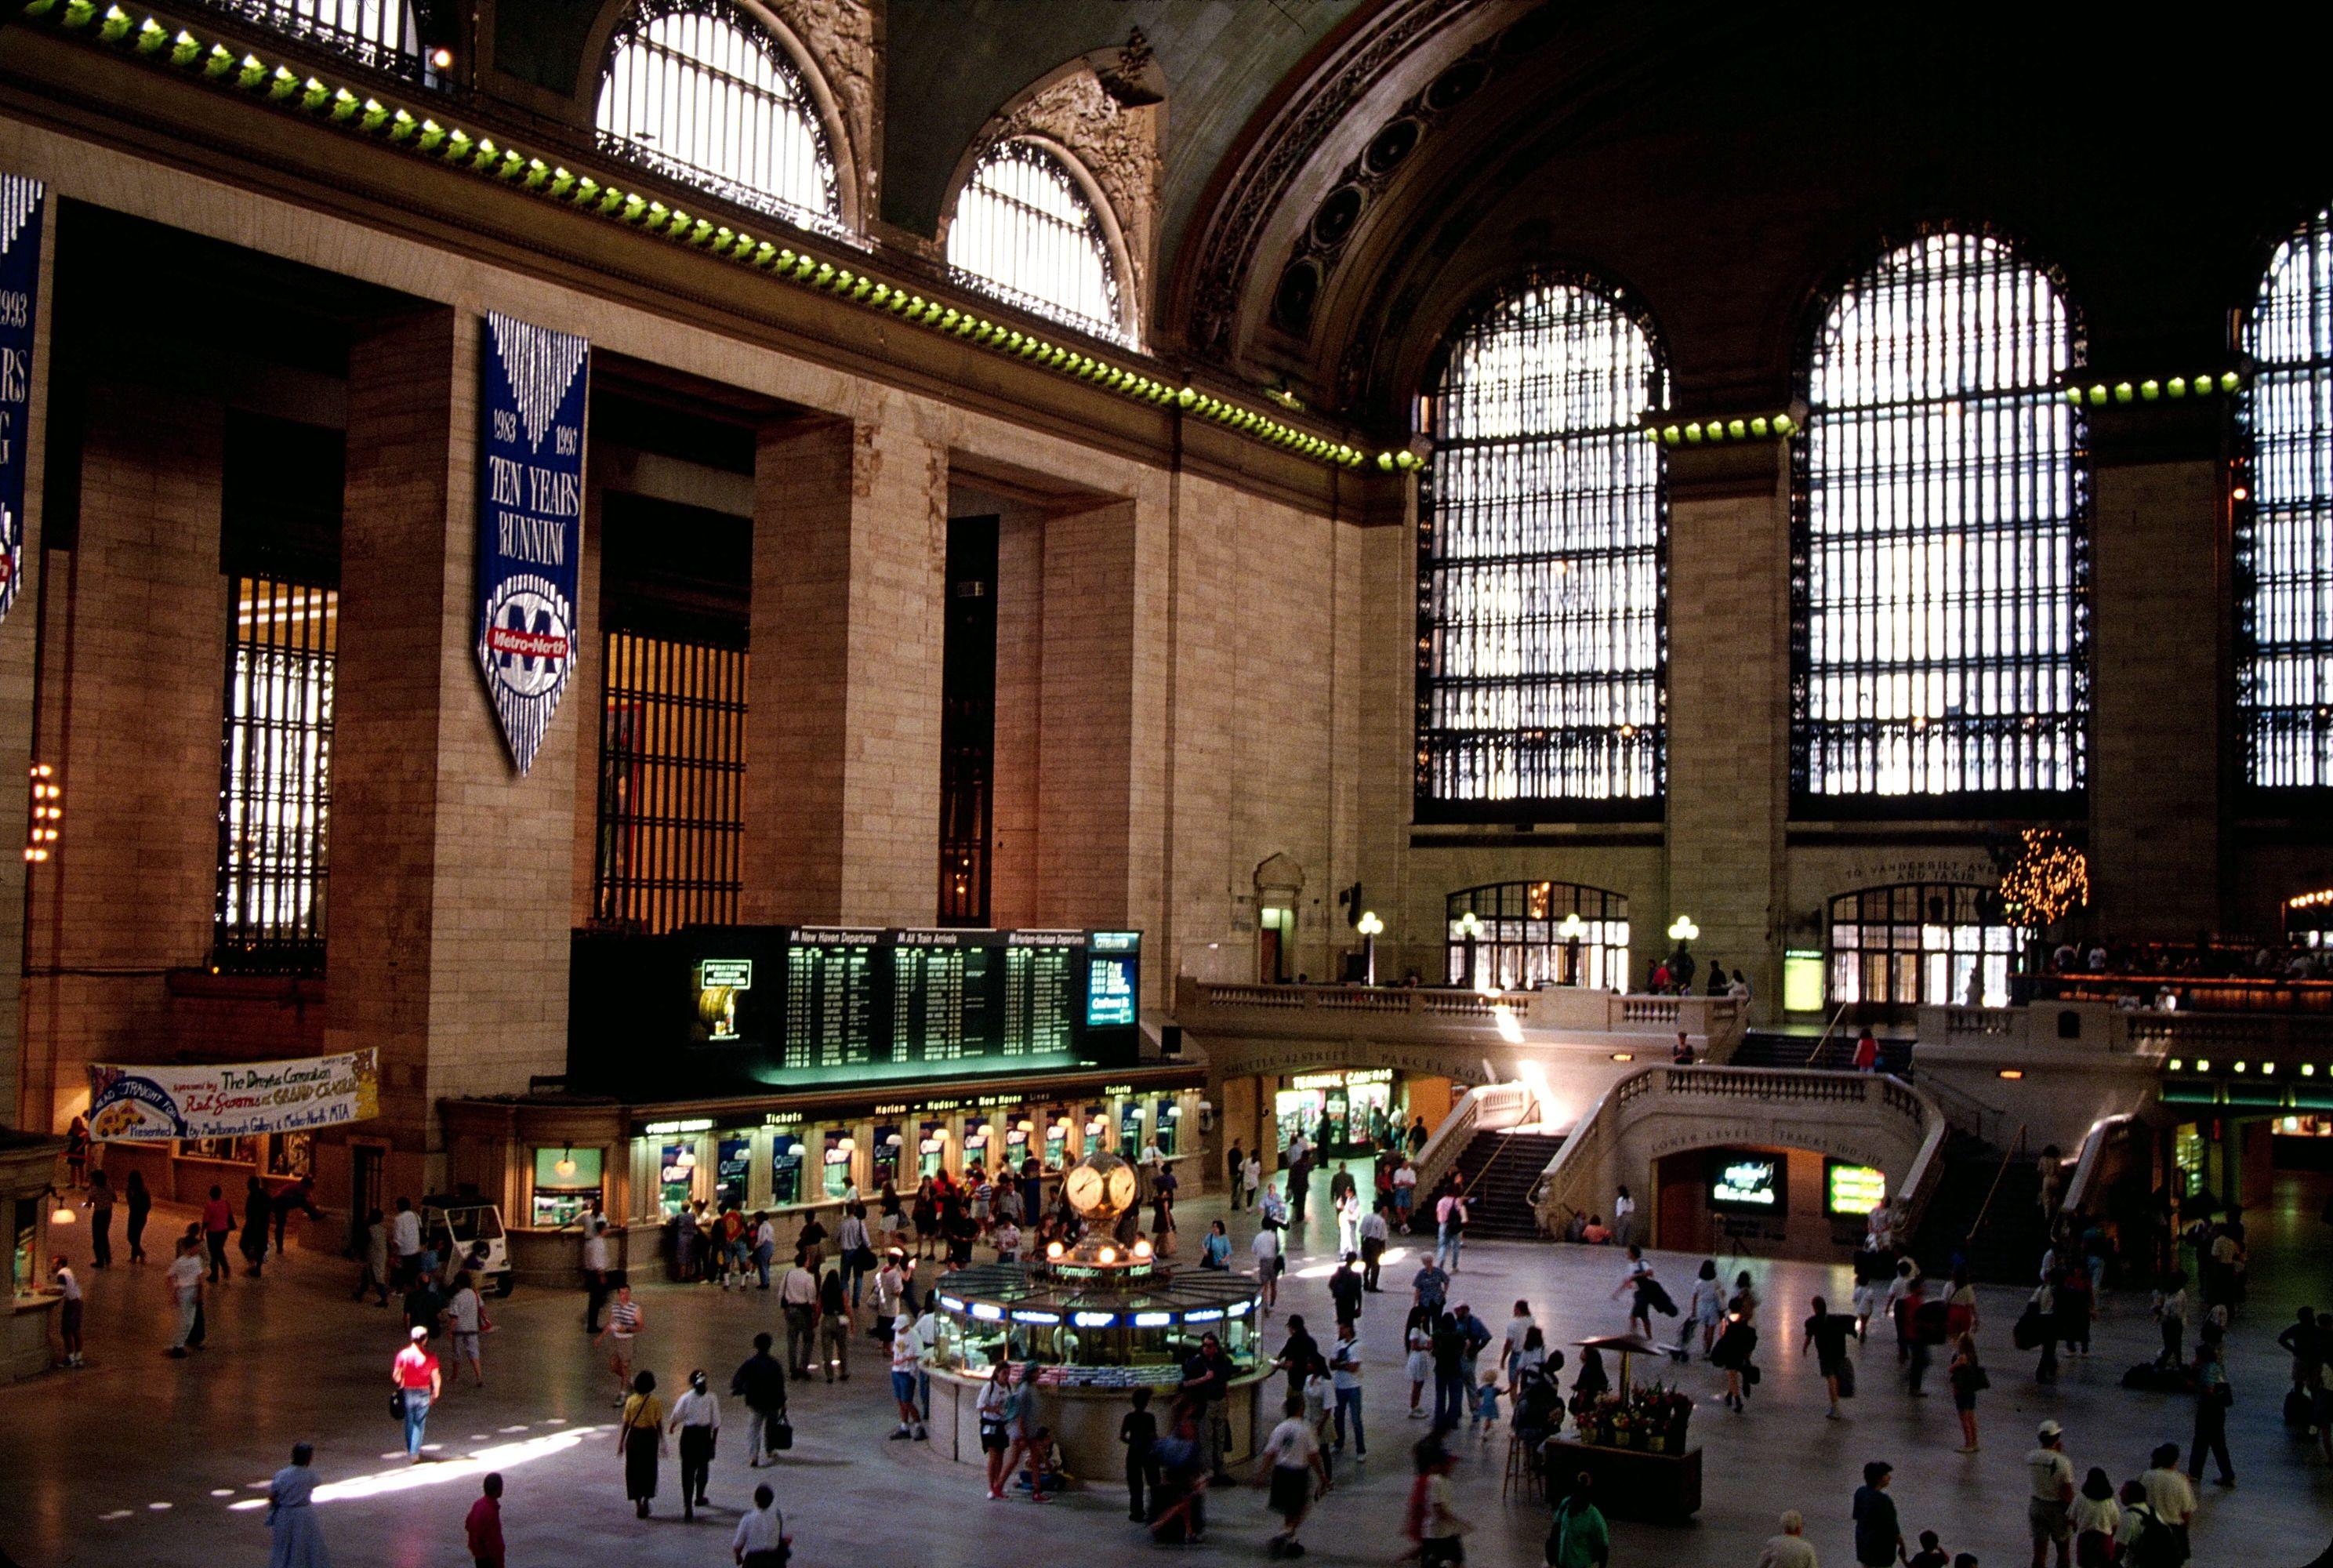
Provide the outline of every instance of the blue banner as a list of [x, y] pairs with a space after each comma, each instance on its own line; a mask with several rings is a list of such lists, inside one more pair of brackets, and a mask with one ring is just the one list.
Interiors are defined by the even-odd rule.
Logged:
[[34, 369], [34, 338], [43, 222], [43, 187], [39, 181], [0, 174], [0, 621], [5, 621], [17, 597], [23, 562], [29, 408]]
[[522, 776], [528, 773], [574, 669], [588, 354], [587, 341], [490, 313], [484, 317], [479, 478], [480, 607], [477, 654], [506, 743]]

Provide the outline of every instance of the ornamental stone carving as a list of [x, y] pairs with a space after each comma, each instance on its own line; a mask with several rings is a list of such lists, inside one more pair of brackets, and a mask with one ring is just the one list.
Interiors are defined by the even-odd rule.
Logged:
[[[1127, 56], [1136, 54], [1136, 77], [1147, 60], [1147, 49], [1137, 34], [1126, 51], [1109, 51], [1073, 65], [1009, 108], [983, 133], [981, 146], [1026, 135], [1055, 141], [1077, 159], [1102, 192], [1121, 233], [1130, 276], [1123, 281], [1137, 303], [1139, 318], [1147, 320], [1157, 230], [1163, 200], [1165, 168], [1159, 150], [1162, 109], [1154, 101], [1128, 103], [1121, 99], [1148, 96], [1125, 88]], [[1096, 60], [1119, 89], [1115, 93], [1097, 72]]]
[[762, 0], [792, 34], [823, 77], [850, 145], [849, 166], [857, 178], [860, 212], [878, 212], [879, 170], [875, 154], [876, 78], [876, 20], [870, 0]]

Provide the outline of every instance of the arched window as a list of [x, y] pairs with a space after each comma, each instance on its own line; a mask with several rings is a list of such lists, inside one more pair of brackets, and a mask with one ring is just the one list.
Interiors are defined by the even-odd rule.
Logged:
[[1627, 898], [1616, 892], [1567, 882], [1540, 881], [1486, 884], [1446, 895], [1445, 983], [1468, 988], [1531, 989], [1545, 985], [1620, 991], [1627, 987], [1629, 932]]
[[2333, 787], [2333, 215], [2322, 211], [2280, 245], [2268, 268], [2244, 335], [2244, 347], [2255, 361], [2255, 378], [2242, 404], [2251, 451], [2238, 477], [2235, 538], [2238, 572], [2240, 689], [2246, 738], [2247, 783], [2274, 789]]
[[1867, 889], [1832, 898], [1829, 908], [1829, 1002], [1880, 1010], [1931, 1005], [2002, 1006], [2009, 1003], [2008, 980], [2028, 933], [2005, 922], [1996, 890], [1967, 884], [1916, 883]]
[[1665, 457], [1639, 427], [1647, 413], [1666, 406], [1666, 368], [1650, 332], [1610, 292], [1551, 276], [1535, 276], [1503, 292], [1457, 331], [1421, 421], [1435, 440], [1421, 497], [1416, 808], [1420, 820], [1656, 815], [1665, 772]]
[[836, 233], [840, 227], [836, 167], [809, 90], [783, 47], [753, 19], [721, 0], [689, 0], [686, 6], [647, 0], [629, 10], [612, 35], [595, 120], [602, 149], [648, 169], [799, 226]]
[[1793, 607], [1794, 665], [1793, 784], [1800, 801], [1835, 809], [1840, 797], [2061, 797], [2084, 787], [2088, 707], [2088, 488], [2083, 418], [2058, 389], [2080, 353], [2071, 313], [2053, 280], [1995, 237], [1949, 232], [1892, 251], [1839, 293], [1820, 326], [1807, 370], [1808, 428], [1794, 449]]
[[1123, 316], [1121, 286], [1101, 216], [1061, 158], [1035, 141], [1011, 139], [994, 145], [980, 157], [959, 196], [947, 239], [947, 264], [961, 281], [1035, 313], [1099, 336], [1130, 344], [1134, 340]]

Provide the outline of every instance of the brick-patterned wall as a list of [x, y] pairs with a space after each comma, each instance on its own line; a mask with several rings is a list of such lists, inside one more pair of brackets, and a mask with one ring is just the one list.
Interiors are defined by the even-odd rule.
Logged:
[[991, 924], [1003, 928], [1042, 925], [1037, 862], [1042, 834], [1037, 795], [1042, 753], [1040, 712], [1043, 691], [1045, 519], [1040, 511], [1022, 507], [999, 515], [995, 717], [992, 782]]
[[889, 425], [853, 419], [775, 427], [763, 438], [756, 463], [752, 676], [748, 739], [745, 919], [928, 924], [936, 915], [940, 685], [945, 585], [946, 455], [903, 418]]
[[77, 549], [52, 560], [38, 754], [63, 789], [64, 827], [51, 861], [32, 869], [25, 1027], [35, 1081], [28, 1085], [27, 1121], [59, 1124], [85, 1101], [87, 1061], [167, 1053], [167, 1000], [161, 972], [207, 961], [213, 922], [227, 587], [219, 568], [223, 410], [218, 403], [144, 387], [98, 383], [89, 390]]
[[2219, 924], [2220, 669], [2226, 602], [2222, 542], [2216, 522], [2219, 465], [2208, 459], [2098, 467], [2093, 481], [2094, 711], [2090, 767], [2092, 897], [2119, 937], [2183, 940]]
[[577, 733], [590, 719], [571, 687], [526, 778], [511, 762], [474, 659], [476, 564], [475, 464], [479, 321], [466, 312], [428, 311], [383, 322], [360, 334], [350, 360], [348, 487], [344, 523], [335, 811], [335, 841], [366, 847], [334, 862], [334, 921], [329, 946], [327, 1043], [336, 1050], [372, 1044], [382, 1050], [382, 1122], [401, 1150], [437, 1152], [436, 1099], [524, 1088], [529, 1075], [564, 1070]]
[[1043, 924], [1115, 927], [1127, 921], [1132, 824], [1135, 508], [1121, 504], [1048, 519], [1044, 525], [1037, 803], [1037, 911]]

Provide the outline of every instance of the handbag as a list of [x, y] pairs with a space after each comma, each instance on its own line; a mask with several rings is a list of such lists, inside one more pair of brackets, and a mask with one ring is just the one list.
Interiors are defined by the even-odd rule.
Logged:
[[767, 1439], [769, 1448], [774, 1451], [790, 1450], [793, 1445], [793, 1430], [785, 1414], [782, 1411], [771, 1419], [767, 1426]]
[[401, 1421], [405, 1419], [407, 1415], [406, 1391], [402, 1387], [392, 1389], [389, 1402], [389, 1413], [393, 1420]]

